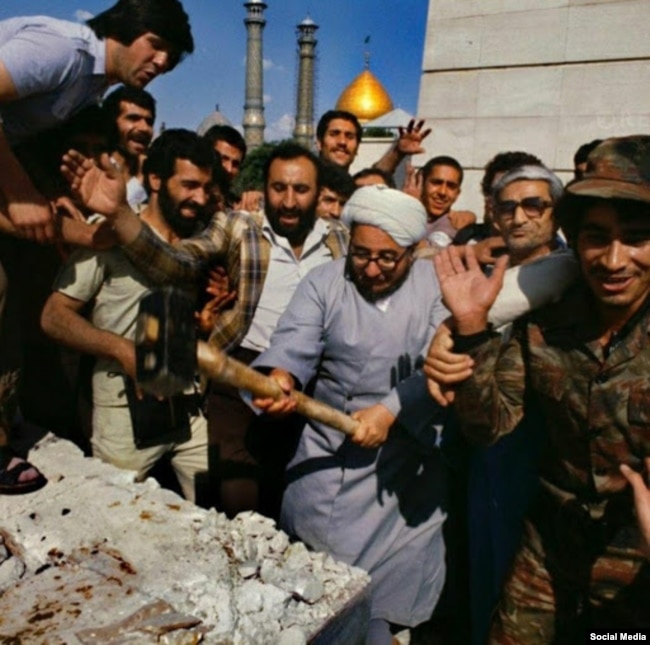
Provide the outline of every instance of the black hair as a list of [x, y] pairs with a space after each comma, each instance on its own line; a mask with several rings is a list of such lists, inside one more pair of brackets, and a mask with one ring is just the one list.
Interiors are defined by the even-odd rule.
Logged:
[[650, 203], [638, 200], [617, 198], [605, 198], [592, 196], [576, 195], [565, 191], [563, 196], [554, 207], [554, 215], [566, 237], [569, 246], [575, 248], [577, 237], [587, 210], [599, 204], [605, 203], [609, 205], [619, 214], [627, 217], [640, 216], [646, 218], [650, 217]]
[[573, 160], [575, 165], [586, 162], [589, 154], [599, 145], [604, 141], [601, 139], [595, 139], [588, 143], [586, 143], [580, 146], [575, 153]]
[[328, 189], [347, 200], [357, 188], [352, 178], [346, 170], [335, 164], [321, 160], [320, 187]]
[[203, 137], [214, 147], [218, 141], [224, 141], [242, 152], [242, 163], [247, 155], [247, 146], [244, 137], [234, 127], [227, 125], [214, 125], [203, 134]]
[[329, 110], [322, 115], [317, 124], [316, 135], [317, 140], [322, 142], [331, 121], [337, 119], [341, 119], [352, 123], [355, 129], [357, 141], [361, 143], [362, 137], [362, 128], [356, 116], [350, 112], [343, 110]]
[[574, 154], [573, 163], [574, 161], [574, 175], [576, 179], [582, 178], [582, 171], [577, 170], [577, 166], [586, 162], [589, 155], [595, 148], [604, 141], [601, 139], [595, 139], [588, 143], [581, 145]]
[[543, 165], [542, 161], [534, 155], [523, 151], [509, 151], [496, 154], [484, 167], [484, 174], [481, 183], [481, 190], [484, 197], [491, 197], [495, 176], [500, 173], [505, 173], [517, 167], [531, 165]]
[[387, 186], [391, 188], [397, 188], [394, 180], [393, 175], [379, 168], [373, 167], [368, 167], [370, 168], [365, 168], [359, 171], [352, 176], [352, 180], [356, 183], [360, 179], [373, 176], [381, 176]]
[[228, 201], [232, 197], [231, 192], [231, 184], [229, 175], [226, 172], [223, 167], [220, 154], [216, 151], [214, 151], [215, 162], [213, 166], [212, 181], [213, 185], [218, 188], [225, 200]]
[[271, 164], [277, 159], [286, 161], [301, 158], [305, 158], [313, 164], [315, 168], [317, 177], [317, 189], [320, 190], [321, 184], [321, 179], [322, 165], [317, 157], [311, 151], [297, 143], [291, 142], [283, 142], [274, 147], [264, 164], [263, 171], [264, 184], [267, 184]]
[[113, 147], [117, 146], [119, 135], [117, 128], [117, 120], [121, 112], [121, 102], [131, 103], [151, 112], [154, 122], [156, 117], [156, 102], [153, 96], [144, 89], [127, 86], [120, 86], [103, 99], [102, 106], [109, 143]]
[[462, 184], [464, 173], [463, 169], [459, 162], [453, 157], [444, 155], [440, 155], [432, 158], [418, 171], [425, 181], [431, 173], [434, 167], [439, 166], [448, 166], [457, 170], [459, 174], [459, 185]]
[[210, 168], [213, 172], [217, 161], [215, 153], [211, 145], [201, 137], [195, 133], [185, 129], [168, 129], [163, 132], [151, 145], [143, 165], [144, 185], [149, 194], [151, 189], [148, 178], [150, 174], [155, 174], [165, 181], [175, 174], [175, 164], [178, 159], [185, 159], [200, 168]]
[[150, 32], [165, 40], [171, 47], [169, 66], [171, 70], [186, 54], [191, 54], [194, 50], [194, 43], [188, 17], [179, 0], [120, 0], [112, 7], [92, 18], [86, 23], [100, 39], [111, 38], [127, 46], [144, 34]]

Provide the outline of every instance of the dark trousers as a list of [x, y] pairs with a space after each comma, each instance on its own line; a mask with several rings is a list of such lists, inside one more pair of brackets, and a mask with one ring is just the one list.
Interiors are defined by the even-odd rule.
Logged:
[[[211, 480], [217, 493], [215, 505], [231, 518], [241, 511], [254, 510], [274, 519], [278, 520], [285, 483], [285, 468], [295, 451], [304, 420], [296, 415], [280, 419], [256, 414], [240, 397], [237, 389], [226, 384], [212, 383], [208, 389], [207, 410], [210, 448], [209, 465]], [[232, 357], [248, 365], [258, 356], [258, 352], [242, 348], [238, 348], [231, 353]]]

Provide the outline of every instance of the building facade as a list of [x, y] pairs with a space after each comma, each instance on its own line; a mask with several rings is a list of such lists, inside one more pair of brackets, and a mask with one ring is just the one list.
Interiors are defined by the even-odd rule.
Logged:
[[451, 154], [468, 170], [459, 205], [482, 212], [479, 184], [483, 166], [496, 152], [523, 149], [538, 156], [564, 179], [572, 177], [573, 155], [581, 144], [606, 137], [650, 132], [650, 38], [646, 35], [650, 17], [650, 2], [645, 0], [430, 0], [417, 116], [425, 118], [434, 131], [426, 141], [427, 154], [413, 160], [418, 166], [435, 154]]

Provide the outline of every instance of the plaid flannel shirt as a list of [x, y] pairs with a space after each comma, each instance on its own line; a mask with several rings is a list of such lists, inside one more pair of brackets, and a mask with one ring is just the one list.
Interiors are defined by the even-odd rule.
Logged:
[[[172, 283], [195, 290], [197, 284], [205, 278], [207, 269], [218, 262], [226, 267], [232, 290], [237, 290], [237, 300], [232, 308], [221, 312], [208, 342], [223, 350], [230, 351], [239, 345], [248, 331], [261, 295], [270, 260], [271, 246], [262, 233], [263, 215], [262, 211], [252, 214], [241, 212], [218, 213], [200, 235], [180, 242], [172, 247], [159, 240], [145, 225], [138, 238], [123, 248], [133, 264], [152, 280], [160, 285]], [[347, 252], [348, 230], [339, 222], [331, 222], [329, 230], [322, 241], [332, 253], [333, 259], [343, 256]]]

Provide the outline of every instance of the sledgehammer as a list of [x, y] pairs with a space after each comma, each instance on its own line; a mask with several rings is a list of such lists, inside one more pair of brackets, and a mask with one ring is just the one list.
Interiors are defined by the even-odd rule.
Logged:
[[[284, 394], [278, 383], [273, 379], [228, 356], [222, 351], [202, 341], [197, 341], [192, 300], [182, 292], [170, 287], [151, 292], [140, 301], [136, 330], [136, 378], [138, 385], [146, 391], [159, 396], [167, 397], [179, 393], [192, 386], [197, 369], [208, 378], [251, 392], [255, 397], [280, 399]], [[299, 392], [295, 392], [296, 412], [323, 423], [348, 435], [353, 435], [359, 423], [342, 412]]]

